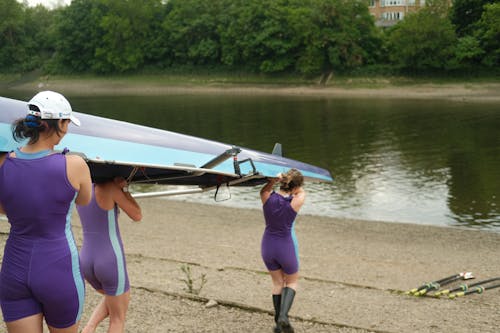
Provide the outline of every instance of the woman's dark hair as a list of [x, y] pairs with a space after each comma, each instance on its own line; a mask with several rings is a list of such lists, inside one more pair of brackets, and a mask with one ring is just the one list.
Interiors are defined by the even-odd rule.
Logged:
[[279, 189], [285, 192], [290, 192], [294, 189], [302, 186], [304, 182], [304, 178], [300, 171], [296, 169], [290, 169], [288, 172], [282, 175], [282, 179], [280, 182], [281, 184]]
[[[59, 124], [58, 119], [47, 119], [43, 120], [39, 117], [32, 115], [28, 115], [24, 118], [17, 119], [13, 124], [12, 127], [13, 136], [15, 140], [19, 142], [29, 137], [29, 144], [35, 144], [39, 139], [41, 131], [42, 132], [54, 130], [58, 135], [62, 132]], [[41, 112], [38, 107], [34, 105], [29, 105], [29, 110]]]

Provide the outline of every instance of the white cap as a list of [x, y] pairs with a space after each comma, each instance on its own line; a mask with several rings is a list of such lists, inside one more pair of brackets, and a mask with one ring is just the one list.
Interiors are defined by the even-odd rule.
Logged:
[[37, 106], [40, 112], [28, 110], [28, 114], [40, 117], [42, 119], [70, 119], [75, 125], [80, 126], [80, 121], [72, 113], [72, 109], [70, 104], [66, 98], [62, 95], [56, 92], [50, 91], [43, 91], [36, 94], [28, 103], [28, 107], [31, 105]]

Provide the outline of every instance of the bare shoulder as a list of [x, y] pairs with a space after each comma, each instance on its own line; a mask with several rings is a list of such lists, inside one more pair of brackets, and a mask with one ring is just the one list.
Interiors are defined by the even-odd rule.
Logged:
[[81, 156], [72, 154], [68, 154], [66, 155], [65, 155], [68, 162], [74, 165], [81, 165], [86, 164], [84, 159]]
[[68, 169], [73, 171], [74, 170], [80, 172], [88, 172], [89, 169], [87, 164], [83, 158], [81, 156], [68, 154], [67, 156], [66, 154], [66, 159], [68, 167]]

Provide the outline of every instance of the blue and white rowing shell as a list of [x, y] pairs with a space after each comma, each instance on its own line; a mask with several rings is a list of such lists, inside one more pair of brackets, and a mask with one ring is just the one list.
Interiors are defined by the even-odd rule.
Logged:
[[[283, 157], [279, 155], [271, 154], [178, 133], [75, 112], [81, 123], [80, 127], [70, 125], [69, 131], [56, 149], [61, 150], [66, 147], [73, 153], [80, 154], [88, 162], [94, 182], [101, 182], [119, 175], [135, 183], [148, 183], [182, 185], [198, 185], [202, 187], [216, 186], [237, 180], [238, 186], [251, 186], [264, 183], [267, 177], [272, 177], [291, 168], [299, 169], [308, 180], [326, 182], [332, 182], [332, 177], [329, 171], [316, 166]], [[17, 119], [26, 116], [27, 102], [0, 97], [0, 152], [7, 152], [23, 145], [12, 138], [11, 124]]]

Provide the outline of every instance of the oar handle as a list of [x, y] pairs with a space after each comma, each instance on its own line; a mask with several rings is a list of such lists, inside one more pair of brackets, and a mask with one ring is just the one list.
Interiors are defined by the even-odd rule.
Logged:
[[474, 278], [471, 272], [463, 272], [451, 275], [442, 279], [427, 283], [422, 285], [417, 288], [412, 289], [404, 293], [408, 295], [420, 296], [424, 295], [428, 292], [434, 290], [438, 290], [442, 286], [450, 283], [459, 279], [465, 279], [463, 280]]
[[454, 299], [458, 297], [461, 297], [465, 295], [465, 292], [462, 291], [462, 292], [455, 293], [451, 294], [448, 296], [450, 299]]
[[440, 288], [440, 284], [436, 282], [431, 283], [427, 284], [425, 288], [420, 290], [415, 293], [414, 292], [414, 296], [422, 296], [426, 294], [426, 293], [430, 291], [439, 289]]
[[440, 296], [449, 294], [451, 291], [448, 289], [447, 289], [440, 291], [435, 293], [435, 294], [432, 295], [435, 297], [440, 297]]
[[461, 273], [457, 274], [455, 274], [439, 280], [431, 282], [426, 283], [422, 285], [407, 292], [407, 293], [412, 294], [414, 294], [422, 290], [427, 289], [428, 289], [431, 284], [436, 283], [440, 284], [450, 279], [455, 277], [460, 276]]

